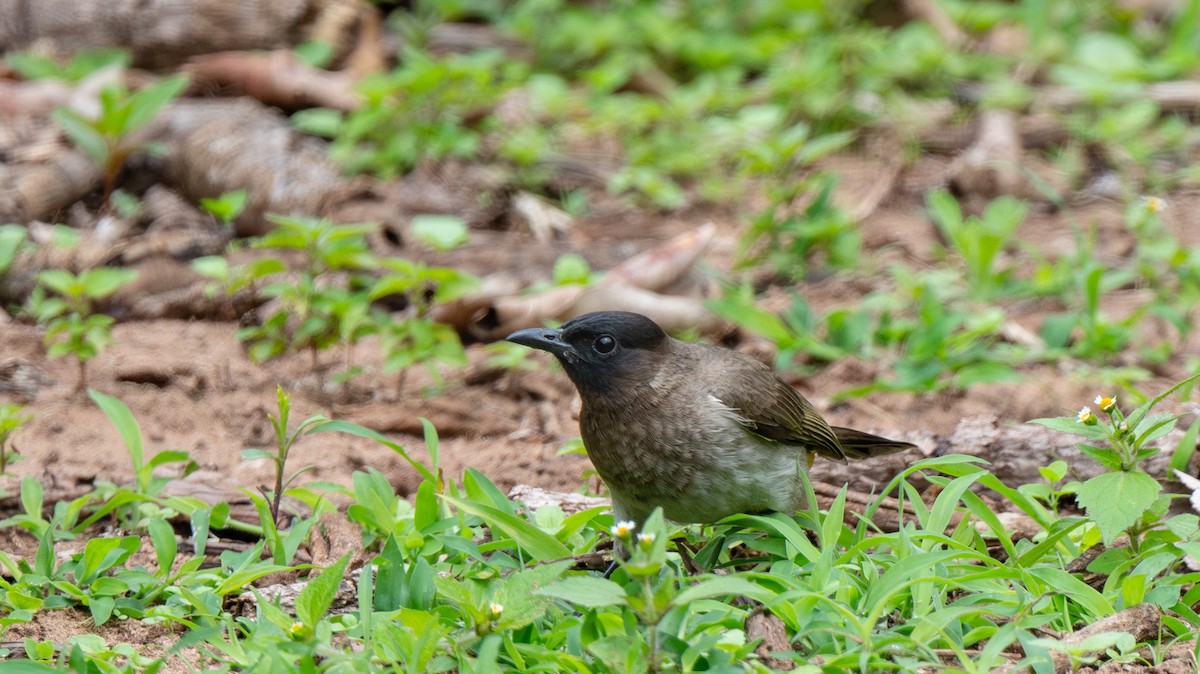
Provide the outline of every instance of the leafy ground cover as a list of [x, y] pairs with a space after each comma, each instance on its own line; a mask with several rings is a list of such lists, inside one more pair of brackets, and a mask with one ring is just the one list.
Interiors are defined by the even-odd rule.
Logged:
[[[411, 247], [380, 253], [378, 224], [339, 224], [314, 216], [273, 216], [274, 230], [191, 262], [213, 297], [252, 293], [267, 304], [243, 322], [122, 321], [106, 312], [131, 273], [118, 265], [42, 270], [0, 327], [6, 360], [0, 439], [0, 668], [22, 671], [822, 671], [1075, 671], [1087, 666], [1182, 672], [1197, 665], [1199, 521], [1153, 461], [1194, 474], [1195, 303], [1200, 295], [1200, 238], [1193, 222], [1194, 111], [1152, 88], [1195, 76], [1200, 4], [1015, 3], [936, 2], [916, 16], [894, 17], [871, 3], [818, 6], [705, 3], [422, 3], [388, 10], [387, 30], [405, 41], [397, 66], [359, 82], [360, 104], [349, 112], [308, 107], [291, 117], [296, 128], [330, 137], [329, 152], [349, 170], [399, 182], [426, 166], [485, 165], [574, 218], [575, 226], [547, 244], [513, 229], [495, 235], [451, 215], [413, 219]], [[634, 532], [595, 503], [526, 505], [508, 494], [518, 483], [572, 492], [599, 490], [578, 450], [570, 387], [548, 363], [501, 345], [465, 344], [434, 310], [475, 292], [490, 273], [542, 265], [543, 288], [594, 284], [622, 258], [710, 221], [717, 225], [710, 274], [722, 282], [704, 306], [740, 328], [741, 347], [761, 350], [836, 422], [909, 438], [921, 446], [884, 480], [852, 484], [807, 512], [739, 516], [712, 527], [677, 527], [656, 517]], [[92, 205], [106, 215], [137, 212], [143, 198], [127, 165], [156, 149], [136, 134], [184, 90], [180, 79], [139, 88], [108, 87], [92, 117], [56, 112], [63, 135], [103, 169]], [[959, 422], [982, 413], [1080, 436], [1083, 458], [1035, 457], [1036, 477], [1001, 474], [978, 457], [944, 451]], [[48, 242], [23, 223], [0, 228], [0, 274], [33, 248], [78, 246], [79, 231], [59, 226]], [[13, 51], [8, 66], [25, 78], [79, 79], [120, 54], [61, 61]], [[964, 119], [1006, 119], [1017, 155], [968, 139], [957, 156], [935, 154]], [[437, 50], [439, 26], [482, 26], [525, 49]], [[550, 167], [585, 154], [602, 184], [562, 186]], [[202, 204], [217, 222], [235, 222], [247, 197], [233, 192]], [[599, 575], [614, 537], [632, 552], [610, 579]], [[1028, 126], [1048, 115], [1054, 141], [1036, 146]], [[891, 506], [910, 512], [897, 527], [881, 526], [872, 515]], [[306, 43], [299, 57], [318, 64], [327, 50]], [[973, 165], [971, 150], [993, 148]]]

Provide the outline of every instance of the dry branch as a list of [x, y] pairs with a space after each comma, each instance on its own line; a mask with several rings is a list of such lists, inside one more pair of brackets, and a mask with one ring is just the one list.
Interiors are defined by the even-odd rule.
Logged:
[[177, 65], [192, 55], [240, 49], [264, 49], [288, 46], [305, 40], [304, 24], [326, 6], [337, 4], [336, 0], [211, 0], [204, 2], [189, 0], [106, 0], [102, 2], [80, 2], [73, 0], [37, 0], [33, 2], [0, 2], [0, 52], [27, 48], [35, 43], [66, 54], [119, 46], [130, 50], [135, 65], [157, 69]]
[[235, 223], [239, 235], [258, 235], [270, 229], [267, 213], [312, 215], [336, 217], [336, 210], [354, 200], [373, 200], [373, 182], [366, 179], [346, 179], [328, 156], [328, 144], [321, 140], [300, 134], [278, 113], [254, 101], [253, 100], [179, 101], [167, 107], [161, 116], [160, 137], [168, 146], [167, 171], [172, 182], [185, 198], [196, 201], [243, 189], [249, 194], [247, 207]]
[[[1157, 636], [1162, 628], [1161, 621], [1162, 615], [1160, 610], [1152, 604], [1138, 604], [1101, 619], [1061, 638], [1059, 642], [1066, 646], [1076, 646], [1099, 634], [1110, 632], [1123, 632], [1132, 635], [1135, 641], [1139, 643]], [[1055, 674], [1066, 674], [1073, 671], [1075, 667], [1067, 653], [1056, 651], [1050, 651]], [[1010, 674], [1020, 671], [1031, 671], [1028, 667], [1017, 667], [1012, 664], [992, 670], [993, 674]]]
[[[936, 436], [926, 433], [895, 434], [883, 430], [883, 435], [893, 435], [917, 445], [919, 449], [847, 464], [824, 461], [815, 464], [812, 471], [815, 476], [830, 483], [849, 482], [865, 489], [879, 489], [913, 461], [928, 456], [952, 454], [965, 454], [986, 460], [988, 469], [1009, 486], [1043, 482], [1039, 469], [1056, 460], [1064, 460], [1071, 468], [1070, 479], [1086, 480], [1099, 474], [1105, 470], [1076, 447], [1079, 437], [1056, 431], [1037, 424], [1001, 425], [995, 416], [976, 416], [963, 419], [949, 436]], [[1148, 473], [1159, 478], [1168, 477], [1170, 451], [1164, 451], [1146, 460], [1142, 465]], [[1182, 431], [1176, 430], [1159, 440], [1160, 447], [1174, 447], [1182, 436]]]
[[324, 107], [347, 112], [360, 106], [362, 100], [354, 90], [355, 79], [344, 73], [317, 69], [300, 62], [292, 50], [275, 50], [268, 52], [227, 52], [198, 56], [191, 59], [185, 69], [193, 78], [193, 83], [205, 89], [218, 88], [221, 94], [230, 96], [247, 95], [267, 105], [291, 111], [309, 107]]
[[670, 332], [695, 328], [706, 334], [725, 334], [731, 329], [728, 323], [708, 310], [701, 299], [709, 290], [707, 280], [696, 272], [695, 265], [708, 249], [715, 232], [714, 226], [706, 225], [678, 236], [656, 248], [632, 257], [608, 272], [600, 282], [589, 288], [576, 285], [554, 287], [535, 294], [498, 294], [499, 280], [481, 292], [434, 310], [434, 319], [454, 326], [461, 332], [481, 341], [495, 341], [516, 330], [542, 325], [548, 320], [565, 320], [591, 311], [610, 310], [634, 311], [649, 316]]
[[0, 221], [22, 223], [44, 218], [78, 201], [95, 188], [101, 182], [101, 171], [94, 161], [83, 153], [72, 148], [60, 145], [55, 147], [53, 154], [47, 159], [34, 165], [18, 164], [0, 164]]

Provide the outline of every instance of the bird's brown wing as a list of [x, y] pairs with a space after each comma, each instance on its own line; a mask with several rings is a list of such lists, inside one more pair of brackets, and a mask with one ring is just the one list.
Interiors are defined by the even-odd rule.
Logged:
[[783, 381], [767, 366], [748, 357], [726, 351], [729, 357], [720, 359], [721, 371], [718, 376], [703, 378], [711, 384], [711, 394], [739, 415], [739, 421], [751, 432], [786, 445], [801, 447], [839, 461], [846, 461], [847, 455], [833, 429], [807, 400], [792, 387]]

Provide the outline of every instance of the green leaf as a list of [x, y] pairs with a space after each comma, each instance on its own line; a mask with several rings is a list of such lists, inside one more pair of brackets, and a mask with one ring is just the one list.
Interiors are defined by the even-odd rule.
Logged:
[[1172, 454], [1170, 461], [1170, 467], [1175, 470], [1186, 471], [1195, 452], [1200, 433], [1200, 418], [1197, 418], [1188, 428], [1180, 440]]
[[1079, 488], [1076, 497], [1085, 508], [1088, 515], [1099, 527], [1105, 543], [1110, 543], [1119, 534], [1134, 524], [1154, 503], [1162, 489], [1160, 483], [1148, 474], [1138, 471], [1115, 471], [1101, 474], [1086, 481]]
[[63, 130], [69, 139], [99, 165], [103, 166], [106, 162], [109, 155], [109, 148], [103, 136], [95, 129], [95, 124], [70, 108], [57, 108], [52, 113], [52, 118]]
[[762, 586], [737, 576], [719, 576], [698, 582], [679, 593], [674, 600], [675, 605], [684, 605], [698, 600], [718, 597], [733, 596], [744, 596], [765, 603], [769, 602], [776, 597], [776, 593]]
[[136, 92], [129, 96], [129, 104], [130, 112], [123, 125], [122, 134], [132, 132], [150, 122], [169, 101], [181, 94], [188, 84], [190, 78], [181, 74], [160, 80]]
[[111, 617], [115, 604], [115, 598], [108, 596], [94, 596], [89, 599], [88, 604], [94, 624], [98, 626], [104, 624]]
[[296, 614], [298, 619], [308, 627], [314, 627], [324, 616], [329, 609], [342, 581], [351, 553], [347, 553], [334, 564], [327, 568], [316, 578], [311, 580], [301, 591], [296, 601]]
[[303, 133], [330, 138], [335, 137], [343, 127], [344, 117], [341, 111], [325, 108], [313, 108], [294, 112], [291, 119], [295, 128]]
[[238, 570], [225, 577], [222, 581], [212, 592], [222, 597], [232, 592], [241, 590], [246, 586], [258, 579], [271, 574], [291, 570], [295, 567], [279, 564], [268, 564], [260, 563], [245, 569]]
[[90, 388], [88, 394], [106, 415], [118, 431], [131, 456], [135, 473], [139, 472], [144, 463], [144, 456], [142, 438], [139, 425], [128, 407], [121, 401], [113, 397]]
[[577, 284], [584, 285], [591, 281], [591, 271], [587, 262], [582, 256], [572, 253], [567, 253], [559, 257], [554, 264], [553, 277], [556, 285]]
[[461, 510], [480, 517], [491, 527], [504, 533], [538, 561], [546, 561], [571, 557], [571, 551], [555, 538], [522, 519], [493, 507], [446, 495], [441, 496], [445, 500]]
[[41, 484], [31, 476], [27, 475], [22, 478], [20, 489], [20, 498], [24, 512], [31, 517], [42, 518], [42, 511], [44, 495], [44, 490]]
[[535, 591], [539, 595], [565, 600], [575, 605], [590, 608], [624, 605], [626, 601], [626, 592], [622, 586], [608, 579], [585, 576], [578, 576], [564, 579]]
[[569, 560], [564, 560], [556, 563], [537, 565], [511, 574], [505, 578], [490, 600], [504, 607], [498, 626], [504, 629], [518, 629], [533, 622], [543, 616], [552, 603], [550, 598], [540, 595], [539, 590], [551, 584], [562, 576], [573, 563]]
[[60, 295], [71, 297], [80, 296], [82, 289], [77, 276], [63, 269], [48, 269], [38, 273], [36, 277], [39, 283]]
[[464, 221], [456, 216], [440, 214], [436, 215], [417, 215], [412, 219], [411, 226], [414, 237], [440, 251], [448, 251], [465, 244], [469, 238], [468, 229]]
[[25, 243], [28, 237], [26, 228], [22, 226], [9, 224], [0, 226], [0, 277], [6, 272]]
[[84, 271], [79, 274], [79, 282], [83, 287], [83, 295], [89, 298], [96, 299], [107, 297], [123, 286], [137, 279], [138, 272], [134, 269], [103, 267], [96, 267]]
[[155, 550], [159, 567], [159, 577], [166, 578], [170, 575], [177, 552], [177, 543], [174, 531], [170, 524], [160, 518], [150, 519], [147, 525], [148, 531]]
[[324, 422], [313, 427], [310, 432], [314, 433], [330, 431], [338, 431], [361, 437], [372, 439], [390, 448], [397, 453], [404, 459], [425, 479], [437, 483], [437, 477], [425, 466], [411, 457], [402, 446], [390, 440], [378, 432], [360, 425], [340, 420], [333, 420]]
[[4, 670], [4, 674], [55, 674], [63, 671], [57, 667], [49, 667], [43, 664], [26, 660], [6, 660], [0, 669]]

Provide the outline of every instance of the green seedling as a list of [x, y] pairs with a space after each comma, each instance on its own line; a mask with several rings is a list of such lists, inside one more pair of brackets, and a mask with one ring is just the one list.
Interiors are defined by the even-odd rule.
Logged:
[[2, 278], [22, 251], [32, 247], [28, 242], [28, 228], [18, 225], [0, 225], [0, 278]]
[[24, 412], [25, 407], [15, 404], [0, 405], [0, 475], [4, 474], [10, 465], [21, 458], [13, 441], [13, 437], [21, 426], [31, 421], [32, 417]]
[[187, 76], [181, 75], [163, 79], [135, 92], [128, 91], [123, 84], [110, 85], [100, 92], [99, 101], [100, 110], [96, 117], [88, 117], [70, 108], [57, 108], [52, 116], [72, 141], [85, 152], [101, 167], [104, 183], [104, 201], [112, 195], [121, 169], [131, 155], [147, 147], [145, 141], [137, 137], [136, 133], [152, 121], [167, 103], [181, 94], [188, 84]]
[[965, 264], [971, 295], [979, 299], [992, 299], [1009, 285], [1012, 269], [996, 267], [1000, 256], [1010, 243], [1028, 211], [1028, 205], [1021, 201], [1008, 197], [999, 198], [990, 203], [981, 215], [964, 218], [956, 199], [944, 190], [935, 190], [928, 195], [927, 200], [931, 214], [940, 231]]
[[1109, 269], [1091, 261], [1076, 274], [1076, 291], [1082, 299], [1082, 307], [1075, 311], [1049, 315], [1044, 319], [1040, 334], [1048, 347], [1065, 349], [1074, 356], [1101, 361], [1108, 359], [1120, 353], [1135, 336], [1135, 328], [1145, 311], [1145, 307], [1133, 312], [1124, 319], [1117, 320], [1109, 319], [1103, 309], [1103, 298], [1106, 292], [1122, 286], [1134, 277], [1131, 271], [1119, 269]]
[[348, 274], [353, 282], [354, 274], [375, 265], [364, 237], [376, 227], [368, 224], [336, 225], [327, 220], [273, 216], [277, 228], [254, 241], [253, 247], [266, 250], [299, 251], [303, 255], [300, 264], [293, 267], [277, 257], [261, 260], [234, 277], [240, 286], [242, 274], [253, 284], [263, 284], [259, 294], [278, 299], [278, 310], [259, 325], [238, 330], [238, 338], [250, 343], [248, 353], [253, 360], [261, 362], [290, 351], [309, 350], [315, 370], [319, 352], [341, 342], [352, 344], [369, 331], [366, 321], [369, 302], [365, 289], [339, 284], [335, 278], [336, 274]]
[[274, 451], [258, 448], [246, 449], [242, 451], [242, 460], [252, 460], [265, 459], [271, 461], [274, 468], [274, 487], [270, 491], [265, 487], [260, 487], [260, 493], [269, 503], [270, 521], [277, 525], [280, 521], [280, 509], [284, 490], [300, 475], [312, 469], [311, 465], [302, 467], [289, 475], [286, 474], [286, 464], [290, 453], [295, 443], [303, 436], [317, 431], [319, 426], [329, 420], [321, 415], [313, 415], [302, 421], [294, 428], [290, 428], [290, 400], [281, 387], [277, 387], [277, 415], [268, 415], [275, 435], [276, 445]]
[[[413, 48], [406, 48], [398, 68], [390, 73], [369, 78], [362, 86], [364, 105], [348, 114], [344, 121], [335, 124], [336, 137], [333, 144], [333, 154], [355, 171], [369, 171], [386, 178], [405, 172], [425, 158], [474, 157], [480, 152], [485, 130], [496, 125], [488, 113], [521, 78], [522, 69], [518, 64], [504, 61], [502, 52], [483, 50], [437, 58]], [[320, 119], [320, 130], [330, 130], [329, 119]]]
[[244, 210], [248, 202], [248, 191], [243, 189], [223, 194], [217, 198], [202, 198], [200, 202], [203, 209], [215, 217], [224, 225], [230, 226]]
[[125, 67], [131, 62], [131, 54], [127, 51], [122, 49], [85, 50], [75, 54], [66, 63], [29, 51], [14, 51], [7, 54], [4, 60], [12, 69], [26, 79], [58, 79], [70, 82], [78, 82], [101, 69], [109, 67]]
[[[78, 364], [79, 374], [76, 390], [81, 393], [87, 386], [87, 363], [112, 342], [111, 330], [114, 320], [111, 316], [96, 312], [95, 301], [108, 297], [137, 277], [136, 270], [111, 268], [92, 268], [76, 274], [60, 269], [44, 270], [37, 275], [38, 285], [28, 302], [28, 309], [39, 325], [44, 327], [48, 355], [53, 358], [68, 356], [75, 358]], [[55, 293], [58, 297], [47, 297], [46, 290]]]
[[452, 268], [427, 266], [400, 258], [386, 258], [379, 261], [380, 269], [384, 275], [370, 288], [369, 296], [371, 300], [378, 300], [391, 295], [401, 295], [408, 298], [409, 306], [400, 316], [376, 311], [372, 317], [375, 331], [379, 334], [385, 359], [384, 371], [403, 371], [413, 364], [423, 364], [436, 382], [440, 382], [439, 364], [460, 368], [466, 364], [466, 355], [458, 335], [453, 328], [432, 319], [430, 313], [435, 304], [452, 301], [478, 287], [478, 280], [473, 276]]
[[95, 390], [90, 390], [87, 394], [105, 414], [118, 432], [131, 458], [137, 494], [147, 497], [155, 497], [172, 478], [155, 477], [155, 470], [162, 466], [172, 463], [185, 463], [184, 475], [194, 471], [198, 466], [187, 453], [181, 450], [159, 451], [147, 460], [143, 444], [141, 429], [128, 406], [118, 399]]
[[1086, 438], [1076, 447], [1106, 468], [1105, 472], [1082, 483], [1076, 491], [1076, 497], [1099, 529], [1106, 544], [1111, 542], [1121, 533], [1127, 534], [1136, 552], [1144, 534], [1164, 516], [1169, 499], [1162, 495], [1162, 485], [1141, 467], [1144, 461], [1160, 452], [1160, 448], [1151, 444], [1171, 431], [1180, 416], [1168, 413], [1151, 414], [1155, 406], [1183, 387], [1200, 379], [1199, 373], [1171, 387], [1126, 415], [1119, 408], [1116, 396], [1097, 396], [1098, 415], [1085, 405], [1077, 416], [1037, 419], [1032, 422]]

